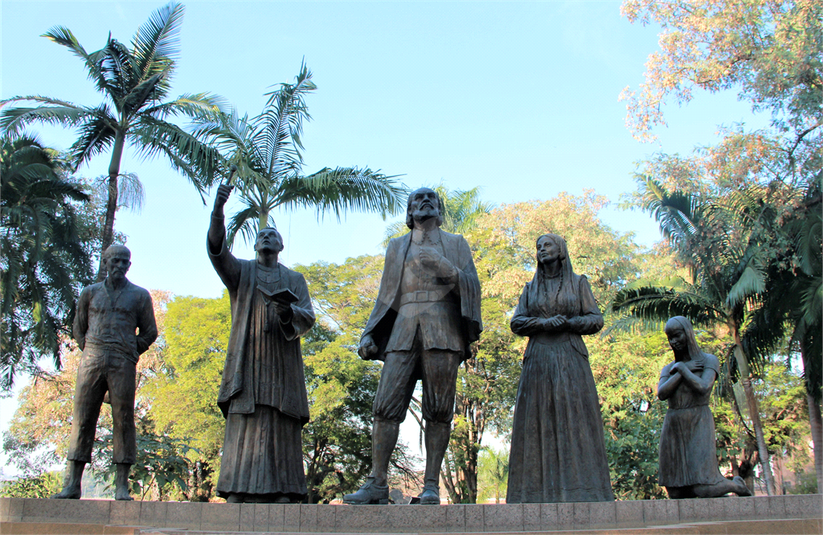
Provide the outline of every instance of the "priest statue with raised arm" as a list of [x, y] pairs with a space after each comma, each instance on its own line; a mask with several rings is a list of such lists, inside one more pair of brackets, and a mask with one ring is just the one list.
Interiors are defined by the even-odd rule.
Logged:
[[304, 499], [307, 493], [302, 453], [302, 427], [310, 419], [299, 338], [313, 326], [315, 318], [304, 276], [278, 263], [278, 255], [284, 249], [282, 237], [275, 228], [263, 228], [258, 232], [255, 243], [256, 260], [238, 260], [227, 248], [224, 208], [233, 188], [225, 184], [218, 187], [208, 234], [208, 255], [217, 273], [229, 291], [232, 321], [226, 360], [217, 402], [226, 420], [225, 436], [217, 494], [234, 503], [292, 503]]

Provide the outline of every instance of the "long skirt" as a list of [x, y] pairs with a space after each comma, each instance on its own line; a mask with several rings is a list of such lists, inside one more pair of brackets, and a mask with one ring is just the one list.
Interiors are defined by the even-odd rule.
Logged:
[[659, 485], [667, 487], [683, 487], [704, 484], [715, 484], [724, 479], [719, 471], [716, 452], [714, 420], [710, 408], [706, 405], [693, 407], [667, 410], [661, 433], [659, 456]]
[[258, 405], [252, 415], [229, 413], [226, 423], [225, 438], [217, 489], [218, 496], [226, 497], [230, 494], [259, 495], [272, 498], [282, 496], [297, 500], [305, 498], [307, 490], [302, 454], [301, 424], [299, 420], [288, 416], [271, 407]]
[[518, 390], [514, 416], [507, 496], [507, 503], [540, 503], [610, 501], [614, 499], [610, 483], [608, 462], [605, 450], [603, 426], [595, 384], [587, 358], [575, 351], [569, 343], [540, 344], [532, 342], [526, 352]]

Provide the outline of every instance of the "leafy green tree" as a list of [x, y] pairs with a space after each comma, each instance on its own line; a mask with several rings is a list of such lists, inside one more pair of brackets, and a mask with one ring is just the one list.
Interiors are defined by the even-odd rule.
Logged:
[[493, 497], [496, 503], [500, 503], [501, 498], [505, 499], [507, 488], [509, 465], [509, 453], [507, 449], [500, 450], [496, 450], [489, 448], [482, 448], [479, 455], [478, 462], [478, 502], [482, 503]]
[[823, 99], [823, 61], [820, 56], [823, 39], [823, 7], [815, 0], [767, 0], [716, 2], [711, 0], [657, 2], [653, 0], [623, 0], [622, 13], [632, 22], [659, 25], [662, 29], [659, 37], [660, 51], [650, 54], [644, 81], [638, 94], [627, 89], [623, 93], [629, 104], [627, 122], [630, 128], [641, 137], [648, 136], [653, 125], [664, 124], [663, 107], [669, 99], [683, 105], [691, 100], [696, 89], [716, 92], [735, 88], [740, 99], [750, 102], [754, 111], [767, 110], [771, 112], [774, 126], [781, 131], [790, 132], [796, 141], [820, 143], [820, 104]]
[[209, 116], [198, 120], [197, 136], [208, 141], [221, 152], [226, 167], [237, 170], [232, 183], [239, 187], [244, 208], [235, 214], [227, 226], [227, 242], [232, 243], [238, 233], [251, 241], [258, 230], [270, 226], [276, 227], [272, 214], [276, 208], [316, 208], [318, 217], [330, 211], [339, 218], [346, 210], [377, 211], [382, 215], [393, 214], [402, 208], [402, 195], [406, 189], [394, 182], [393, 178], [367, 168], [348, 167], [324, 168], [310, 175], [303, 175], [302, 122], [311, 119], [304, 97], [316, 89], [307, 66], [303, 64], [293, 84], [281, 83], [279, 89], [266, 94], [269, 98], [262, 112], [255, 117], [241, 116], [233, 109], [227, 113], [216, 111]]
[[[771, 117], [771, 128], [748, 132], [741, 127], [723, 130], [719, 144], [700, 150], [696, 157], [679, 160], [682, 166], [712, 164], [720, 188], [741, 188], [751, 194], [753, 184], [763, 189], [750, 197], [761, 205], [744, 204], [736, 215], [749, 218], [745, 225], [761, 244], [769, 243], [772, 253], [765, 256], [762, 316], [753, 320], [774, 330], [789, 329], [804, 356], [818, 486], [823, 489], [823, 421], [821, 417], [821, 310], [823, 283], [820, 273], [820, 170], [823, 165], [823, 142], [821, 113], [823, 93], [823, 6], [812, 0], [760, 0], [717, 3], [711, 0], [659, 2], [648, 0], [625, 0], [622, 9], [631, 22], [660, 24], [660, 51], [650, 55], [645, 78], [639, 92], [623, 91], [628, 101], [627, 123], [639, 139], [650, 139], [652, 126], [665, 124], [663, 114], [664, 104], [671, 100], [681, 104], [691, 101], [695, 88], [712, 92], [735, 90], [739, 99], [750, 103], [754, 112], [768, 112]], [[785, 302], [787, 295], [803, 296], [789, 307]], [[663, 157], [667, 165], [679, 158]], [[798, 192], [806, 198], [800, 203], [795, 199]]]
[[60, 472], [45, 472], [36, 476], [19, 478], [15, 480], [0, 483], [0, 497], [29, 498], [33, 498], [46, 499], [59, 492], [62, 487], [63, 481]]
[[[182, 4], [170, 3], [154, 12], [135, 34], [130, 48], [110, 36], [104, 47], [96, 52], [87, 52], [69, 29], [61, 26], [52, 28], [43, 36], [67, 49], [82, 60], [88, 76], [105, 100], [97, 106], [86, 106], [51, 97], [37, 95], [17, 96], [4, 100], [0, 105], [5, 108], [0, 115], [0, 126], [10, 133], [20, 132], [26, 126], [33, 123], [57, 124], [77, 128], [79, 136], [69, 151], [75, 168], [101, 153], [111, 151], [111, 157], [108, 171], [106, 211], [100, 253], [113, 243], [115, 214], [119, 206], [118, 201], [121, 160], [126, 144], [131, 144], [140, 156], [146, 157], [165, 156], [174, 169], [184, 174], [199, 191], [212, 183], [218, 161], [216, 152], [169, 120], [179, 116], [190, 117], [219, 108], [220, 100], [206, 93], [183, 95], [174, 100], [166, 101], [179, 53], [179, 37], [184, 9]], [[34, 107], [10, 107], [8, 105], [31, 102]], [[98, 273], [100, 280], [105, 275]]]
[[70, 333], [74, 306], [80, 287], [91, 279], [91, 261], [89, 252], [83, 245], [84, 214], [81, 205], [90, 201], [81, 184], [66, 176], [55, 153], [39, 144], [35, 138], [23, 137], [5, 137], [0, 140], [0, 248], [4, 252], [0, 261], [0, 291], [2, 295], [2, 326], [0, 330], [0, 383], [3, 389], [9, 389], [20, 371], [35, 371], [40, 356], [50, 356], [56, 367], [60, 366], [60, 338]]
[[155, 375], [149, 378], [145, 387], [146, 396], [151, 400], [149, 414], [161, 435], [179, 441], [188, 447], [185, 453], [193, 468], [186, 498], [192, 501], [206, 501], [213, 496], [219, 472], [225, 422], [216, 404], [231, 325], [231, 314], [228, 292], [224, 291], [220, 299], [212, 299], [178, 296], [169, 303], [165, 319], [165, 328], [161, 334], [162, 360]]

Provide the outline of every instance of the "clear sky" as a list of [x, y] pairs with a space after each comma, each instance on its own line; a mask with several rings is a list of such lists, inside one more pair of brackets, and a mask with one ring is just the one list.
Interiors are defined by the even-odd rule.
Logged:
[[[634, 188], [635, 163], [658, 151], [687, 153], [696, 145], [712, 143], [719, 125], [753, 120], [749, 108], [730, 93], [712, 95], [696, 92], [696, 99], [686, 107], [670, 106], [665, 110], [670, 128], [657, 130], [658, 144], [643, 144], [633, 139], [624, 124], [625, 106], [617, 97], [625, 86], [638, 88], [648, 54], [656, 50], [658, 28], [633, 25], [620, 16], [619, 1], [541, 2], [213, 2], [187, 1], [181, 37], [182, 52], [170, 95], [207, 91], [222, 95], [241, 112], [256, 115], [265, 103], [264, 93], [276, 84], [293, 81], [304, 58], [319, 89], [306, 99], [313, 120], [304, 126], [305, 173], [327, 166], [366, 166], [396, 176], [411, 188], [442, 183], [452, 190], [480, 187], [482, 199], [499, 204], [550, 198], [563, 191], [578, 195], [590, 188], [614, 201]], [[2, 0], [2, 74], [0, 98], [38, 93], [92, 106], [101, 102], [77, 57], [39, 35], [59, 24], [70, 28], [89, 52], [103, 47], [109, 33], [126, 44], [161, 2]], [[206, 208], [193, 188], [160, 159], [149, 162], [135, 160], [127, 147], [121, 171], [136, 173], [145, 185], [146, 201], [142, 213], [119, 212], [115, 229], [127, 235], [133, 263], [129, 278], [137, 285], [184, 295], [219, 297], [223, 287], [206, 258], [205, 238], [213, 191]], [[280, 259], [287, 265], [343, 261], [348, 257], [379, 252], [386, 223], [377, 215], [350, 215], [340, 222], [330, 215], [319, 221], [312, 212], [274, 213], [287, 247]], [[605, 209], [600, 216], [617, 231], [635, 233], [640, 243], [650, 244], [659, 238], [654, 222], [644, 214]], [[65, 150], [74, 141], [74, 133], [54, 128], [32, 127], [46, 144]], [[91, 177], [104, 175], [109, 155], [101, 155], [78, 173]], [[250, 247], [235, 247], [237, 256], [251, 258]]]

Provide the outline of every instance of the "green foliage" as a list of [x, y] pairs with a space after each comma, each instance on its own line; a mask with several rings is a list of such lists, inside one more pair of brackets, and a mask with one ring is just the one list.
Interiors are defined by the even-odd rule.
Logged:
[[505, 449], [499, 451], [489, 448], [482, 448], [479, 454], [478, 461], [478, 488], [477, 499], [478, 503], [483, 503], [488, 501], [493, 498], [496, 503], [500, 503], [501, 499], [505, 499], [507, 492], [507, 487], [509, 467], [509, 451]]
[[[357, 354], [359, 339], [377, 295], [382, 269], [382, 256], [362, 256], [348, 259], [341, 265], [320, 262], [294, 268], [306, 277], [318, 319], [317, 325], [304, 337], [302, 345], [311, 414], [311, 420], [304, 429], [303, 435], [310, 503], [325, 503], [357, 489], [371, 467], [371, 437], [372, 405], [379, 378], [380, 367], [376, 362], [362, 360]], [[411, 471], [405, 449], [401, 446], [394, 454], [392, 465], [403, 474]]]
[[224, 291], [221, 299], [209, 299], [179, 296], [169, 303], [163, 335], [165, 342], [159, 373], [148, 381], [144, 391], [152, 401], [149, 413], [159, 431], [170, 440], [176, 449], [185, 444], [186, 448], [180, 450], [180, 455], [188, 459], [194, 480], [190, 484], [194, 492], [190, 499], [206, 499], [213, 494], [219, 472], [225, 422], [216, 404], [231, 324], [231, 314], [228, 292]]
[[605, 437], [607, 455], [609, 460], [610, 476], [613, 491], [617, 499], [659, 499], [665, 496], [663, 489], [657, 484], [658, 474], [658, 447], [665, 409], [661, 402], [654, 401], [643, 410], [628, 405], [617, 413], [611, 413], [612, 425], [608, 427]]
[[[137, 436], [137, 459], [131, 470], [129, 481], [130, 492], [142, 500], [146, 499], [150, 492], [155, 491], [153, 498], [158, 501], [165, 500], [177, 490], [186, 498], [189, 490], [189, 477], [192, 468], [190, 458], [191, 448], [182, 440], [155, 434], [143, 428]], [[108, 462], [113, 452], [113, 436], [109, 434], [102, 437], [96, 447], [97, 472], [105, 474], [106, 479], [113, 481], [116, 465]]]
[[653, 0], [624, 0], [622, 13], [631, 21], [659, 25], [662, 29], [659, 38], [660, 49], [649, 56], [644, 82], [638, 95], [626, 89], [623, 96], [629, 100], [627, 123], [639, 138], [648, 138], [650, 129], [657, 124], [665, 124], [662, 109], [669, 98], [681, 104], [691, 101], [695, 88], [713, 92], [735, 89], [739, 99], [751, 103], [753, 111], [770, 111], [775, 129], [802, 135], [820, 127], [819, 116], [823, 95], [823, 61], [820, 56], [823, 45], [823, 7], [815, 0], [763, 0], [720, 2], [710, 0], [657, 2]]
[[84, 245], [84, 228], [89, 225], [81, 206], [90, 200], [82, 185], [66, 175], [55, 153], [39, 144], [33, 137], [5, 137], [0, 140], [0, 248], [3, 252], [0, 262], [0, 291], [2, 295], [2, 326], [0, 332], [0, 386], [4, 390], [10, 389], [17, 374], [36, 371], [40, 357], [51, 357], [56, 367], [60, 367], [60, 337], [70, 334], [74, 305], [82, 285], [91, 279], [91, 255]]
[[39, 475], [20, 478], [0, 483], [0, 497], [13, 498], [33, 498], [46, 499], [57, 493], [61, 490], [63, 481], [60, 472], [45, 472]]

